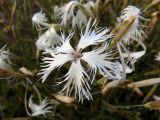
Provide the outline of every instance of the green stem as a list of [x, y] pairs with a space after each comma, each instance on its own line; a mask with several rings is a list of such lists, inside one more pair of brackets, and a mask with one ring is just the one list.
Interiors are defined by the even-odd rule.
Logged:
[[153, 95], [156, 90], [158, 86], [158, 84], [157, 84], [153, 86], [144, 98], [142, 103], [143, 103], [147, 102], [149, 98]]
[[142, 105], [138, 105], [128, 106], [111, 106], [114, 108], [122, 108], [127, 109], [140, 107], [144, 107], [144, 104], [140, 104]]

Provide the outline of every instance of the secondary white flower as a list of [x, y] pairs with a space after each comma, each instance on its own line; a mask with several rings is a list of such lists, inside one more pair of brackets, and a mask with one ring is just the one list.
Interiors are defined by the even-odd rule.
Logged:
[[36, 42], [36, 46], [39, 50], [43, 50], [44, 52], [44, 50], [56, 45], [60, 43], [60, 37], [57, 33], [54, 27], [54, 25], [48, 23], [47, 24], [48, 20], [45, 15], [45, 13], [42, 13], [42, 9], [40, 12], [34, 14], [32, 18], [33, 25], [35, 26], [37, 30], [47, 29], [43, 34], [39, 36], [38, 40]]
[[[64, 87], [60, 92], [64, 92], [68, 96], [69, 96], [74, 92], [72, 92], [74, 88], [75, 93], [75, 97], [76, 97], [80, 100], [78, 101], [83, 101], [83, 96], [85, 96], [88, 100], [92, 99], [92, 97], [90, 93], [90, 89], [89, 80], [91, 83], [94, 79], [97, 69], [103, 75], [109, 78], [114, 79], [119, 79], [121, 72], [118, 67], [117, 63], [111, 62], [112, 57], [112, 52], [106, 52], [106, 48], [107, 49], [109, 44], [108, 40], [111, 36], [109, 33], [107, 36], [108, 30], [107, 28], [95, 28], [96, 24], [96, 21], [92, 22], [94, 23], [92, 24], [91, 18], [86, 27], [84, 33], [82, 29], [81, 34], [81, 36], [78, 44], [76, 48], [76, 50], [70, 45], [70, 41], [74, 33], [70, 33], [68, 37], [66, 37], [62, 34], [61, 42], [60, 46], [56, 48], [56, 51], [52, 52], [50, 52], [51, 56], [52, 57], [44, 57], [43, 60], [43, 64], [45, 65], [42, 65], [43, 69], [42, 68], [39, 74], [40, 75], [42, 75], [41, 80], [42, 78], [42, 82], [44, 82], [50, 73], [57, 68], [59, 68], [64, 64], [70, 61], [71, 65], [68, 72], [63, 76], [64, 80], [58, 83], [60, 84], [65, 82], [66, 83]], [[96, 45], [101, 42], [105, 42], [105, 44], [101, 47], [88, 52], [84, 52], [84, 48], [85, 48], [92, 45]], [[84, 70], [88, 68], [82, 66], [82, 61], [85, 61], [84, 65], [88, 63], [89, 67], [90, 66], [88, 70]]]
[[78, 6], [78, 1], [70, 1], [70, 2], [59, 8], [57, 7], [59, 6], [56, 6], [54, 11], [55, 13], [55, 14], [59, 20], [61, 25], [62, 25], [66, 26], [67, 22], [67, 20], [72, 18], [73, 15], [74, 17], [74, 8], [77, 4]]
[[67, 22], [72, 21], [72, 27], [76, 27], [77, 26], [81, 28], [83, 24], [84, 25], [87, 24], [88, 19], [86, 13], [85, 14], [83, 10], [82, 12], [82, 9], [79, 8], [79, 6], [83, 7], [84, 10], [85, 8], [85, 12], [86, 12], [91, 15], [93, 16], [93, 10], [92, 10], [94, 5], [93, 1], [88, 1], [87, 3], [83, 4], [77, 1], [70, 1], [70, 2], [59, 8], [56, 5], [55, 10], [55, 14], [57, 17], [61, 25], [62, 25], [66, 26]]
[[159, 53], [155, 56], [155, 60], [160, 61], [160, 52], [157, 52]]
[[128, 57], [130, 57], [132, 63], [138, 62], [136, 61], [145, 54], [145, 51], [141, 51], [139, 52], [130, 52], [129, 55], [127, 53], [123, 54], [124, 56], [124, 58], [128, 58], [129, 59]]
[[145, 51], [141, 51], [139, 52], [129, 52], [128, 54], [126, 53], [123, 54], [124, 60], [125, 58], [126, 68], [126, 73], [130, 73], [134, 71], [134, 63], [138, 61], [140, 57], [142, 57], [145, 53]]
[[143, 17], [142, 17], [140, 9], [137, 8], [137, 7], [129, 5], [130, 6], [128, 6], [121, 12], [121, 16], [117, 18], [119, 23], [123, 23], [129, 20], [130, 19], [132, 18], [130, 17], [134, 17], [134, 21], [131, 26], [129, 30], [128, 31], [128, 32], [122, 39], [125, 43], [130, 44], [131, 42], [131, 40], [138, 40], [144, 33], [142, 29], [144, 26], [140, 21], [141, 20], [147, 20]]
[[55, 27], [50, 27], [47, 31], [40, 36], [39, 37], [37, 41], [36, 42], [36, 47], [40, 50], [44, 50], [54, 46], [54, 45], [58, 45], [60, 42], [60, 37], [56, 32], [54, 28]]
[[7, 50], [5, 50], [6, 45], [1, 49], [0, 50], [0, 68], [6, 70], [10, 70], [11, 68], [10, 63], [11, 65], [10, 57], [11, 53]]
[[52, 111], [51, 112], [52, 106], [48, 106], [49, 102], [49, 99], [48, 101], [46, 97], [39, 105], [35, 104], [34, 104], [32, 100], [33, 96], [31, 96], [29, 100], [29, 101], [28, 105], [32, 112], [31, 116], [44, 115], [44, 117], [46, 113], [51, 113]]
[[45, 14], [45, 13], [42, 12], [42, 10], [39, 12], [34, 14], [32, 18], [32, 22], [34, 26], [38, 29], [39, 28], [41, 28], [41, 25], [45, 25], [46, 27], [48, 20], [48, 19]]
[[[80, 29], [82, 26], [87, 24], [88, 20], [87, 16], [85, 15], [81, 9], [78, 9], [78, 10], [75, 16], [73, 16], [72, 23], [72, 27], [75, 27], [77, 25]], [[85, 4], [83, 4], [84, 8], [87, 10], [89, 14], [93, 16], [93, 11], [92, 10], [94, 6], [94, 2], [93, 1], [89, 1]]]

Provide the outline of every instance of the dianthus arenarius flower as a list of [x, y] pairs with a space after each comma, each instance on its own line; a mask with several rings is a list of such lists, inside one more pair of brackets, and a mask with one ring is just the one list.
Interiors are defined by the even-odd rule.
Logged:
[[123, 41], [128, 44], [132, 43], [131, 39], [132, 40], [139, 40], [140, 37], [145, 34], [143, 30], [144, 26], [145, 27], [141, 21], [142, 20], [148, 20], [144, 18], [142, 13], [139, 8], [138, 8], [135, 6], [130, 5], [128, 6], [123, 10], [122, 11], [120, 17], [117, 18], [119, 23], [123, 23], [127, 21], [133, 17], [134, 19], [134, 21], [129, 29], [127, 34], [122, 38]]
[[39, 12], [34, 14], [32, 18], [32, 22], [34, 26], [35, 26], [38, 31], [41, 30], [47, 29], [44, 33], [40, 35], [36, 42], [36, 46], [39, 50], [43, 50], [44, 52], [44, 50], [49, 48], [60, 43], [60, 37], [57, 33], [55, 28], [56, 24], [52, 24], [48, 23], [48, 19], [45, 14], [45, 13], [42, 12], [42, 10]]
[[[142, 35], [146, 35], [145, 34], [143, 30], [143, 28], [146, 26], [140, 21], [143, 20], [148, 20], [144, 18], [142, 13], [138, 7], [130, 5], [128, 6], [122, 10], [120, 17], [117, 18], [119, 23], [124, 23], [131, 20], [132, 22], [129, 27], [127, 31], [120, 40], [123, 40], [117, 43], [123, 48], [120, 48], [125, 50], [125, 52], [121, 57], [125, 59], [126, 69], [126, 73], [130, 73], [135, 70], [134, 65], [134, 63], [141, 57], [146, 53], [146, 47], [142, 41], [141, 42]], [[142, 51], [130, 52], [132, 51], [128, 50], [129, 46], [127, 49], [123, 43], [124, 43], [129, 45], [133, 43], [133, 41], [139, 42], [138, 43], [143, 49]]]
[[5, 50], [6, 45], [0, 49], [0, 69], [9, 70], [11, 70], [12, 69], [10, 65], [11, 64], [10, 57], [12, 54], [7, 50]]
[[51, 108], [52, 110], [52, 106], [48, 106], [49, 102], [50, 101], [46, 98], [38, 105], [34, 103], [33, 102], [32, 98], [34, 97], [32, 95], [29, 100], [29, 101], [28, 105], [32, 112], [30, 115], [30, 116], [34, 116], [43, 115], [45, 116], [46, 113], [52, 113]]
[[[64, 87], [60, 92], [62, 93], [66, 93], [67, 96], [70, 96], [74, 88], [75, 92], [75, 97], [77, 97], [79, 101], [83, 101], [83, 96], [84, 96], [89, 100], [93, 99], [92, 98], [90, 91], [90, 86], [89, 81], [91, 84], [95, 77], [97, 70], [101, 73], [100, 74], [111, 79], [121, 79], [121, 67], [119, 62], [115, 61], [116, 62], [110, 61], [114, 59], [111, 57], [113, 53], [113, 51], [107, 52], [106, 51], [109, 46], [109, 41], [112, 35], [110, 34], [106, 34], [110, 31], [106, 28], [96, 28], [97, 24], [95, 19], [94, 23], [90, 18], [89, 20], [84, 31], [82, 30], [80, 36], [80, 40], [75, 50], [71, 45], [70, 42], [71, 38], [72, 40], [73, 33], [70, 33], [67, 38], [63, 33], [61, 36], [61, 44], [60, 46], [56, 48], [56, 51], [50, 52], [51, 57], [43, 57], [43, 62], [42, 66], [43, 68], [38, 75], [42, 75], [41, 80], [42, 78], [42, 82], [44, 82], [50, 73], [57, 68], [59, 68], [64, 64], [68, 62], [71, 63], [69, 70], [63, 78], [65, 79], [58, 83], [60, 84], [65, 82], [66, 83]], [[97, 48], [94, 49], [88, 52], [84, 52], [87, 47], [92, 45], [93, 46], [100, 44], [98, 43], [103, 43], [101, 47]], [[86, 67], [83, 66], [82, 61], [84, 61], [85, 66]], [[85, 70], [88, 65], [90, 69]]]
[[93, 13], [94, 3], [93, 1], [89, 1], [83, 4], [80, 2], [76, 0], [71, 0], [71, 1], [64, 5], [65, 6], [59, 7], [56, 6], [54, 11], [57, 19], [58, 19], [61, 25], [65, 26], [69, 23], [70, 25], [70, 22], [73, 28], [77, 26], [77, 27], [81, 28], [83, 25], [87, 24], [88, 20], [88, 16], [94, 16]]

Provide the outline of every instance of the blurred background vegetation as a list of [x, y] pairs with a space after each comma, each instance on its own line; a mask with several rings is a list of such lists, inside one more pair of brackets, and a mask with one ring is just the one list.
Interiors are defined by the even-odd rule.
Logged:
[[[100, 91], [101, 87], [95, 83], [94, 87], [92, 89], [93, 97], [93, 101], [89, 101], [85, 100], [83, 104], [79, 103], [73, 104], [67, 104], [55, 101], [56, 105], [54, 105], [54, 115], [46, 118], [39, 116], [41, 117], [28, 118], [24, 106], [24, 93], [25, 89], [24, 85], [25, 79], [21, 79], [17, 80], [13, 79], [0, 79], [0, 119], [7, 119], [20, 120], [31, 119], [62, 120], [160, 120], [160, 114], [159, 110], [152, 110], [144, 108], [120, 109], [113, 108], [112, 106], [122, 106], [142, 104], [144, 101], [147, 102], [153, 99], [151, 94], [147, 99], [146, 97], [152, 90], [152, 94], [160, 95], [160, 86], [158, 85], [146, 87], [142, 88], [143, 96], [140, 96], [131, 90], [122, 88], [117, 88], [110, 90], [104, 97], [100, 93], [96, 93], [96, 91]], [[51, 22], [55, 23], [56, 21], [54, 17], [54, 5], [62, 5], [68, 2], [68, 0], [0, 0], [0, 48], [7, 44], [7, 48], [15, 55], [12, 60], [12, 65], [14, 69], [18, 72], [20, 67], [25, 67], [31, 70], [39, 69], [39, 64], [38, 64], [35, 56], [36, 54], [36, 49], [35, 42], [38, 36], [37, 32], [33, 27], [31, 19], [33, 14], [40, 11], [41, 9], [44, 11]], [[153, 27], [151, 32], [147, 37], [144, 42], [147, 47], [147, 52], [136, 64], [136, 70], [131, 74], [127, 75], [127, 79], [135, 81], [138, 81], [150, 78], [160, 77], [160, 62], [154, 60], [155, 56], [160, 49], [160, 23], [158, 20]], [[157, 11], [160, 11], [160, 2], [158, 2], [154, 5], [150, 5], [154, 0], [101, 0], [100, 7], [100, 21], [103, 26], [107, 26], [111, 28], [111, 29], [115, 27], [116, 23], [116, 17], [120, 16], [120, 11], [128, 5], [134, 5], [143, 10], [148, 6], [148, 8], [144, 13], [145, 18], [152, 19], [153, 15], [152, 14]], [[50, 94], [57, 92], [53, 86], [50, 86], [51, 81], [56, 77], [56, 73], [53, 74], [48, 81], [43, 84], [41, 82], [35, 81], [35, 84], [39, 89], [43, 97], [47, 96], [51, 99], [55, 98]], [[28, 97], [32, 94], [34, 94], [30, 86], [29, 90]]]

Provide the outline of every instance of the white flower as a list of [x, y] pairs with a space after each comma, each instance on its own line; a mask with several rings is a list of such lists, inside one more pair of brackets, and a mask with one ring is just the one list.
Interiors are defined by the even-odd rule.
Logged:
[[[125, 68], [125, 72], [128, 73], [129, 73], [133, 72], [135, 68], [134, 69], [134, 64], [140, 57], [144, 55], [146, 51], [146, 47], [142, 41], [140, 40], [139, 40], [143, 34], [144, 36], [145, 34], [142, 29], [145, 27], [141, 22], [141, 20], [148, 20], [143, 17], [142, 16], [142, 12], [137, 7], [129, 5], [130, 6], [127, 6], [123, 11], [122, 9], [121, 16], [117, 18], [119, 23], [123, 23], [127, 22], [128, 21], [133, 20], [133, 23], [128, 27], [130, 28], [126, 28], [127, 30], [126, 34], [121, 38], [122, 42], [120, 41], [121, 46], [126, 53], [125, 53], [120, 57], [124, 58], [125, 65], [123, 65], [123, 68]], [[136, 52], [132, 52], [128, 51], [124, 44], [123, 45], [123, 41], [125, 44], [129, 44], [133, 43], [133, 41], [139, 42], [138, 43], [143, 49], [142, 51]], [[120, 24], [122, 25], [124, 24]]]
[[35, 26], [37, 30], [47, 29], [43, 34], [39, 36], [38, 40], [36, 42], [36, 46], [39, 50], [43, 50], [44, 52], [44, 50], [56, 45], [58, 45], [60, 42], [60, 37], [57, 33], [54, 27], [54, 25], [48, 23], [47, 24], [48, 20], [45, 15], [45, 13], [42, 13], [42, 9], [40, 12], [34, 14], [32, 18], [33, 25]]
[[[75, 28], [73, 27], [78, 26], [80, 28], [84, 25], [86, 25], [88, 21], [88, 19], [86, 15], [85, 15], [81, 9], [78, 9], [78, 10], [75, 16], [73, 16], [72, 23], [72, 27]], [[87, 3], [83, 5], [86, 10], [92, 15], [93, 15], [93, 11], [92, 10], [94, 6], [94, 5], [93, 1], [88, 1]]]
[[46, 113], [51, 113], [50, 109], [52, 109], [52, 106], [48, 106], [49, 102], [46, 97], [44, 100], [39, 104], [41, 105], [34, 104], [32, 100], [33, 96], [31, 96], [29, 100], [29, 101], [28, 105], [32, 112], [31, 116], [44, 115], [44, 117]]
[[69, 19], [71, 19], [72, 16], [74, 16], [74, 7], [79, 4], [78, 3], [77, 1], [70, 1], [70, 2], [66, 4], [60, 8], [59, 9], [56, 5], [54, 12], [55, 10], [55, 14], [60, 21], [60, 24], [66, 26], [68, 18]]
[[155, 60], [160, 61], [160, 52], [157, 52], [159, 53], [155, 56]]
[[144, 33], [142, 29], [144, 26], [140, 21], [141, 20], [147, 20], [143, 17], [142, 17], [140, 9], [137, 8], [137, 7], [129, 5], [130, 6], [128, 6], [121, 12], [121, 16], [117, 18], [119, 23], [123, 23], [129, 20], [130, 19], [132, 18], [130, 17], [134, 17], [134, 21], [131, 26], [129, 30], [128, 31], [128, 32], [122, 39], [125, 43], [130, 44], [131, 42], [131, 40], [138, 40]]
[[129, 60], [128, 56], [129, 58], [130, 57], [132, 63], [138, 62], [136, 61], [145, 54], [145, 51], [141, 51], [139, 52], [131, 52], [130, 51], [129, 56], [128, 55], [127, 53], [123, 54], [124, 58], [128, 58]]
[[145, 51], [141, 51], [137, 52], [129, 52], [129, 54], [125, 53], [123, 55], [124, 58], [126, 63], [126, 73], [130, 73], [134, 71], [134, 63], [138, 61], [140, 57], [142, 57], [145, 53]]
[[66, 26], [66, 25], [70, 20], [72, 23], [72, 27], [74, 27], [78, 26], [79, 28], [83, 27], [81, 26], [87, 24], [88, 18], [87, 20], [87, 16], [82, 9], [81, 9], [77, 6], [81, 6], [81, 7], [83, 6], [85, 10], [88, 14], [93, 15], [93, 11], [92, 10], [94, 5], [93, 1], [88, 1], [87, 3], [83, 4], [77, 1], [70, 1], [70, 2], [59, 8], [56, 5], [55, 10], [55, 14], [60, 22], [60, 24]]
[[54, 28], [55, 27], [50, 27], [47, 31], [40, 36], [39, 37], [37, 41], [36, 42], [36, 47], [40, 50], [44, 50], [49, 48], [55, 45], [58, 45], [60, 42], [60, 37], [56, 32]]
[[0, 50], [0, 68], [6, 70], [10, 70], [11, 68], [10, 63], [11, 65], [10, 57], [11, 53], [7, 50], [5, 50], [6, 45], [1, 49]]
[[[117, 66], [117, 63], [111, 62], [112, 57], [112, 52], [106, 52], [106, 50], [109, 46], [109, 44], [108, 40], [111, 36], [112, 35], [107, 35], [109, 29], [105, 28], [96, 28], [95, 30], [96, 22], [95, 20], [92, 25], [91, 19], [90, 19], [85, 29], [84, 34], [82, 28], [80, 40], [76, 48], [76, 51], [70, 44], [70, 40], [72, 39], [73, 33], [70, 33], [68, 37], [65, 37], [62, 33], [62, 37], [61, 40], [62, 44], [58, 47], [56, 48], [56, 52], [50, 52], [51, 56], [52, 57], [44, 57], [43, 60], [43, 64], [45, 65], [42, 65], [43, 69], [42, 68], [39, 74], [40, 75], [42, 75], [41, 80], [42, 78], [42, 82], [44, 82], [51, 72], [57, 68], [59, 68], [64, 64], [68, 62], [72, 64], [71, 65], [68, 72], [63, 76], [64, 80], [58, 83], [60, 84], [65, 82], [66, 83], [64, 87], [60, 92], [64, 92], [68, 96], [69, 96], [74, 92], [72, 92], [74, 88], [75, 93], [75, 97], [76, 97], [80, 100], [78, 101], [83, 101], [83, 96], [85, 96], [88, 100], [92, 99], [92, 97], [90, 93], [90, 88], [89, 81], [91, 82], [93, 81], [96, 74], [97, 70], [103, 75], [109, 78], [114, 79], [119, 79], [121, 72]], [[96, 45], [101, 42], [105, 42], [105, 44], [101, 47], [88, 52], [84, 52], [84, 48], [85, 48], [92, 45]], [[86, 70], [87, 68], [82, 66], [82, 61], [86, 61], [83, 64], [88, 64], [90, 69]]]
[[46, 17], [45, 13], [42, 12], [42, 10], [39, 12], [34, 14], [32, 18], [32, 22], [33, 24], [36, 28], [37, 29], [41, 28], [41, 25], [44, 25], [42, 26], [47, 25], [48, 19]]

